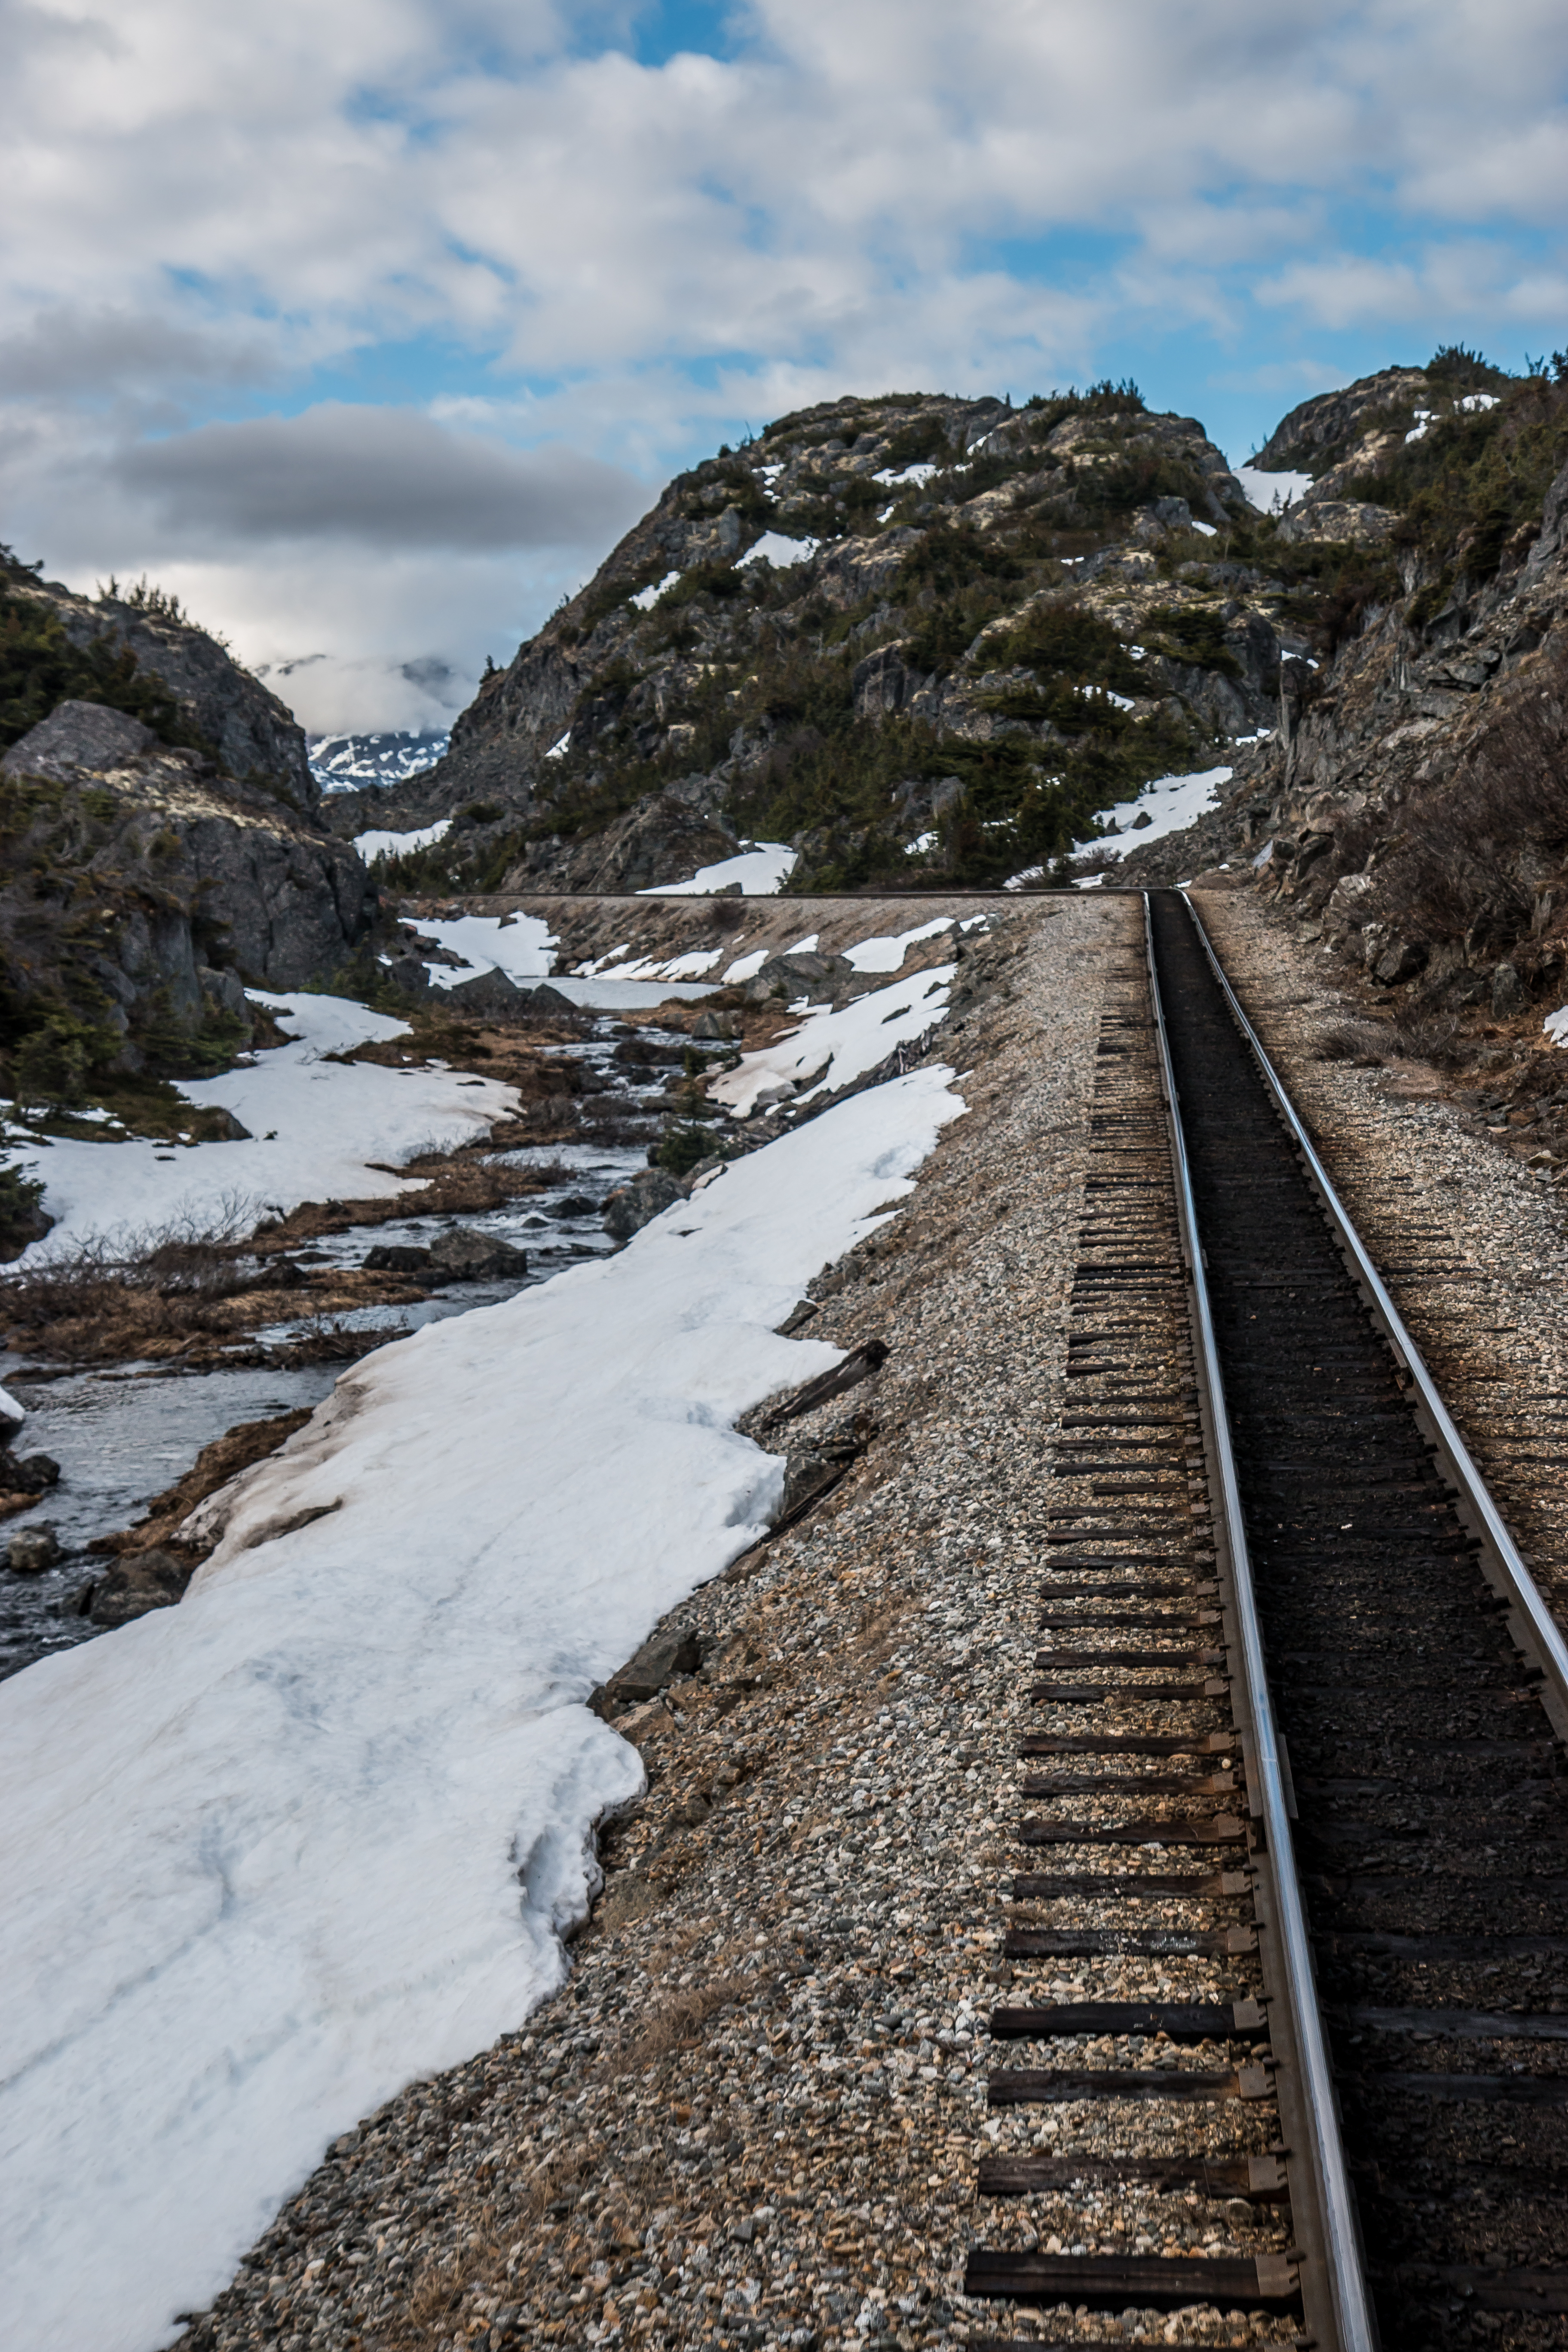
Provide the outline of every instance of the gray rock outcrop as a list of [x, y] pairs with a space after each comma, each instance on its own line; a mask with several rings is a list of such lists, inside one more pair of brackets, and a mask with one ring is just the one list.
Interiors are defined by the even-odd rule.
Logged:
[[[91, 1066], [106, 1073], [205, 1066], [246, 1040], [251, 1026], [247, 985], [285, 990], [329, 978], [354, 957], [375, 919], [379, 902], [355, 850], [321, 824], [301, 731], [282, 705], [205, 632], [154, 608], [81, 598], [7, 564], [0, 585], [15, 611], [41, 608], [56, 646], [111, 646], [121, 667], [107, 673], [106, 694], [148, 676], [168, 691], [150, 705], [182, 740], [170, 742], [142, 719], [100, 700], [68, 696], [5, 751], [0, 768], [11, 802], [12, 852], [0, 882], [0, 968], [23, 1024], [77, 1024], [73, 1037], [89, 1036]], [[181, 1037], [204, 1041], [196, 1063], [182, 1062]]]
[[603, 1221], [606, 1234], [618, 1242], [626, 1242], [684, 1194], [680, 1182], [664, 1169], [651, 1168], [640, 1171], [626, 1185], [610, 1193], [604, 1205]]

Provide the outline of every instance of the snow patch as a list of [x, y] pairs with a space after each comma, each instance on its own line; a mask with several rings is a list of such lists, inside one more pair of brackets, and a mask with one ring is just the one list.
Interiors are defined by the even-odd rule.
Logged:
[[434, 985], [447, 990], [486, 971], [500, 971], [520, 983], [532, 984], [552, 973], [557, 941], [545, 920], [521, 914], [507, 918], [472, 915], [450, 919], [402, 918], [404, 927], [464, 957], [462, 969], [434, 963], [426, 966]]
[[775, 896], [796, 864], [798, 856], [787, 845], [763, 842], [748, 845], [739, 855], [701, 869], [686, 881], [642, 889], [636, 895], [705, 895], [721, 891], [739, 881], [743, 897]]
[[632, 596], [629, 601], [633, 606], [646, 613], [680, 579], [680, 572], [677, 569], [669, 572], [659, 581], [646, 587]]
[[945, 1010], [948, 988], [956, 966], [950, 964], [921, 971], [889, 987], [871, 991], [839, 1010], [791, 1006], [805, 1014], [801, 1027], [761, 1050], [743, 1055], [736, 1067], [710, 1082], [708, 1095], [741, 1118], [761, 1105], [787, 1097], [805, 1100], [818, 1093], [835, 1091], [882, 1064], [896, 1046], [915, 1041], [930, 1029]]
[[763, 561], [775, 568], [789, 568], [808, 561], [816, 553], [821, 541], [811, 538], [795, 539], [776, 531], [769, 531], [763, 534], [740, 560], [736, 569]]
[[353, 845], [368, 866], [381, 859], [395, 857], [430, 846], [444, 839], [453, 821], [448, 817], [424, 827], [401, 833], [385, 830], [372, 830], [354, 836]]
[[[1119, 858], [1128, 848], [1143, 846], [1184, 828], [1217, 804], [1219, 787], [1229, 782], [1235, 771], [1227, 765], [1193, 773], [1163, 777], [1152, 781], [1137, 799], [1100, 813], [1108, 824], [1115, 823], [1125, 840], [1096, 838], [1075, 844], [1076, 852], [1097, 850]], [[1147, 814], [1152, 823], [1132, 832], [1134, 819]]]
[[951, 916], [933, 919], [920, 927], [899, 935], [879, 935], [869, 938], [843, 950], [845, 958], [858, 972], [895, 972], [902, 966], [909, 946], [936, 936], [951, 928], [955, 919]]
[[571, 730], [569, 728], [547, 751], [544, 755], [547, 759], [558, 759], [563, 757], [569, 749], [571, 740]]
[[410, 2081], [456, 2064], [520, 2024], [566, 1974], [559, 1938], [595, 1888], [592, 1824], [644, 1784], [637, 1753], [583, 1704], [666, 1612], [752, 1543], [779, 1507], [784, 1464], [733, 1429], [739, 1413], [840, 1360], [827, 1342], [782, 1339], [773, 1329], [821, 1267], [879, 1226], [947, 1122], [963, 1111], [945, 1069], [922, 1069], [853, 1098], [751, 1158], [644, 1230], [624, 1252], [385, 1348], [355, 1367], [289, 1445], [202, 1507], [224, 1538], [184, 1602], [35, 1664], [0, 1686], [0, 1859], [10, 1925], [0, 2029], [0, 2298], [17, 2352], [151, 2352], [178, 2333], [177, 2312], [205, 2306], [333, 2138]]
[[303, 992], [284, 997], [251, 990], [252, 1000], [272, 1011], [294, 1037], [218, 1077], [179, 1084], [180, 1094], [197, 1107], [222, 1106], [247, 1129], [249, 1139], [184, 1146], [138, 1139], [104, 1142], [64, 1139], [37, 1145], [26, 1160], [46, 1181], [45, 1209], [58, 1221], [48, 1236], [31, 1246], [24, 1262], [36, 1265], [95, 1234], [132, 1237], [180, 1221], [201, 1230], [237, 1217], [252, 1223], [264, 1208], [285, 1213], [303, 1201], [386, 1196], [422, 1181], [388, 1172], [426, 1149], [449, 1150], [477, 1139], [518, 1107], [516, 1089], [495, 1081], [414, 1064], [399, 1067], [328, 1062], [328, 1055], [409, 1034], [408, 1024], [341, 998]]
[[1257, 510], [1266, 513], [1284, 510], [1307, 494], [1313, 486], [1312, 477], [1306, 473], [1284, 470], [1268, 470], [1243, 465], [1233, 469], [1249, 501]]
[[1544, 1016], [1542, 1026], [1545, 1033], [1555, 1046], [1568, 1047], [1568, 1004]]

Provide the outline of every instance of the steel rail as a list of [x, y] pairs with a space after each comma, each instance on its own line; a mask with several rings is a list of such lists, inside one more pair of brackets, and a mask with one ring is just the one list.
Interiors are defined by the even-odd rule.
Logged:
[[1379, 2338], [1363, 2270], [1356, 2211], [1342, 2141], [1332, 2074], [1318, 2000], [1305, 1910], [1297, 1876], [1290, 1824], [1291, 1802], [1268, 1679], [1242, 1505], [1230, 1437], [1190, 1171], [1156, 966], [1150, 901], [1144, 893], [1145, 944], [1162, 1076], [1171, 1110], [1171, 1141], [1178, 1213], [1188, 1259], [1200, 1370], [1211, 1405], [1210, 1441], [1229, 1558], [1230, 1579], [1253, 1730], [1253, 1773], [1271, 1878], [1281, 1970], [1287, 1990], [1294, 2052], [1300, 2072], [1300, 2110], [1306, 2124], [1317, 2223], [1337, 2340], [1331, 2352], [1377, 2352]]
[[1550, 1695], [1549, 1712], [1560, 1735], [1568, 1738], [1568, 1646], [1449, 1412], [1415, 1341], [1363, 1244], [1257, 1034], [1240, 1004], [1190, 898], [1185, 905], [1239, 1030], [1258, 1062], [1266, 1085], [1301, 1155], [1341, 1247], [1401, 1370], [1408, 1375], [1418, 1412], [1459, 1496], [1458, 1510], [1491, 1559], [1489, 1580], [1517, 1612], [1516, 1642], [1541, 1668]]

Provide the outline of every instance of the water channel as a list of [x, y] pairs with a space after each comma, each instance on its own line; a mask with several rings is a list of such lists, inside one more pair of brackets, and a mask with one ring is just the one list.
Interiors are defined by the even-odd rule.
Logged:
[[[34, 1506], [0, 1522], [0, 1549], [17, 1529], [45, 1521], [56, 1529], [63, 1556], [54, 1569], [24, 1577], [0, 1567], [0, 1679], [101, 1632], [76, 1609], [77, 1597], [105, 1563], [86, 1550], [92, 1539], [124, 1528], [141, 1517], [151, 1498], [182, 1478], [203, 1448], [239, 1424], [319, 1404], [344, 1369], [342, 1364], [186, 1371], [128, 1364], [29, 1380], [26, 1367], [5, 1372], [5, 1385], [28, 1413], [16, 1451], [48, 1454], [61, 1465], [60, 1482]], [[611, 1010], [598, 1015], [583, 1041], [552, 1049], [553, 1055], [585, 1061], [605, 1084], [590, 1098], [599, 1124], [611, 1124], [616, 1139], [543, 1144], [493, 1155], [507, 1164], [548, 1169], [554, 1179], [547, 1189], [458, 1219], [407, 1218], [323, 1235], [299, 1255], [307, 1265], [359, 1265], [372, 1247], [400, 1244], [427, 1246], [450, 1223], [494, 1234], [528, 1253], [528, 1271], [521, 1279], [453, 1285], [408, 1307], [369, 1307], [333, 1317], [340, 1327], [395, 1325], [398, 1335], [500, 1301], [615, 1246], [600, 1223], [604, 1198], [647, 1163], [647, 1147], [659, 1130], [659, 1114], [641, 1098], [649, 1073], [614, 1059], [626, 1029]], [[245, 1334], [245, 1344], [282, 1344], [300, 1335], [298, 1319]], [[682, 1048], [686, 1037], [640, 1024], [637, 1033], [651, 1047]]]

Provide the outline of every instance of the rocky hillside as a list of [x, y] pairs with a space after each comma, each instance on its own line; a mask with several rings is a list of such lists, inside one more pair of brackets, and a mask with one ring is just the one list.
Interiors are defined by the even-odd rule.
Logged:
[[1313, 473], [1313, 488], [1280, 530], [1355, 529], [1359, 555], [1312, 621], [1317, 664], [1285, 662], [1281, 727], [1242, 762], [1224, 809], [1199, 827], [1123, 860], [1119, 877], [1176, 879], [1227, 859], [1292, 911], [1305, 930], [1395, 992], [1405, 1021], [1435, 1045], [1468, 1005], [1505, 1014], [1568, 991], [1568, 354], [1558, 354], [1553, 372], [1512, 380], [1460, 352], [1423, 372], [1390, 371], [1293, 411], [1261, 454], [1270, 462]]
[[358, 855], [322, 825], [302, 733], [283, 704], [236, 664], [224, 646], [153, 591], [86, 600], [5, 557], [0, 571], [0, 1080], [19, 1102], [70, 1110], [112, 1085], [216, 1068], [250, 1035], [246, 982], [286, 988], [330, 974], [355, 952], [375, 912], [375, 900]]
[[1281, 653], [1305, 652], [1309, 618], [1360, 551], [1337, 514], [1319, 535], [1259, 513], [1197, 422], [1148, 412], [1134, 388], [1110, 385], [1025, 405], [912, 395], [843, 401], [796, 414], [677, 478], [580, 593], [479, 690], [437, 767], [384, 795], [342, 796], [331, 816], [341, 830], [454, 820], [441, 845], [394, 878], [431, 887], [609, 889], [690, 873], [747, 837], [791, 840], [801, 852], [797, 888], [992, 884], [1059, 858], [1103, 810], [1161, 773], [1203, 766], [1276, 720]]

